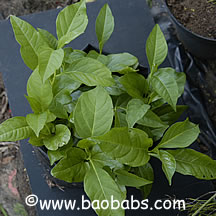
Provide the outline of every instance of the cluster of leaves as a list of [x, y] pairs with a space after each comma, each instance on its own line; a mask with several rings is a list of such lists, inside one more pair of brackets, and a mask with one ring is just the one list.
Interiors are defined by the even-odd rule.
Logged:
[[[193, 150], [186, 148], [197, 139], [199, 132], [198, 126], [192, 123], [188, 119], [182, 122], [175, 123], [186, 107], [177, 104], [177, 100], [184, 91], [185, 79], [185, 74], [176, 72], [173, 68], [158, 68], [167, 55], [167, 46], [164, 36], [157, 24], [151, 32], [146, 44], [146, 52], [150, 68], [148, 78], [141, 75], [138, 66], [138, 58], [128, 53], [112, 54], [106, 55], [102, 54], [103, 46], [110, 37], [114, 28], [114, 19], [111, 11], [107, 3], [101, 10], [96, 20], [96, 33], [99, 44], [99, 52], [92, 50], [87, 53], [64, 46], [69, 43], [85, 31], [88, 21], [85, 0], [62, 9], [57, 18], [56, 25], [58, 40], [46, 30], [36, 29], [26, 22], [12, 15], [10, 18], [16, 39], [21, 46], [21, 54], [24, 61], [33, 71], [29, 78], [27, 85], [27, 99], [33, 112], [25, 117], [13, 117], [0, 125], [0, 141], [14, 141], [29, 138], [29, 143], [35, 146], [46, 146], [51, 165], [55, 165], [51, 172], [54, 177], [69, 182], [84, 182], [84, 190], [91, 200], [110, 200], [112, 195], [118, 201], [126, 199], [126, 186], [140, 188], [146, 197], [150, 193], [154, 175], [153, 169], [149, 161], [151, 157], [157, 157], [162, 163], [162, 168], [170, 185], [174, 174], [178, 172], [185, 175], [192, 175], [200, 179], [211, 179], [216, 178], [215, 168], [216, 162], [207, 156]], [[96, 209], [97, 215], [124, 215], [124, 209], [111, 210]]]

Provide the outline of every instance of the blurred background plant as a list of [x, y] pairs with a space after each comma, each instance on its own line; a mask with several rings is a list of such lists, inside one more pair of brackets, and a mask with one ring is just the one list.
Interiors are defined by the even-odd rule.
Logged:
[[146, 0], [147, 4], [151, 9], [152, 7], [152, 0]]
[[[194, 199], [190, 198], [186, 204], [186, 211], [187, 211], [189, 216], [216, 216], [216, 191], [212, 191], [214, 192], [210, 192], [201, 196], [196, 199]], [[209, 198], [206, 198], [207, 197]]]
[[208, 0], [208, 3], [211, 3], [216, 4], [216, 0]]

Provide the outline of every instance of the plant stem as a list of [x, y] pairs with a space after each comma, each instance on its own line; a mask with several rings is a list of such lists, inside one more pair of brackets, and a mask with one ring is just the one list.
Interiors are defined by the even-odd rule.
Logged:
[[48, 126], [47, 125], [46, 123], [45, 126], [48, 131], [50, 135], [51, 133], [51, 132]]
[[150, 94], [148, 97], [148, 105], [152, 103], [152, 99], [153, 99], [155, 95], [154, 94]]
[[55, 71], [52, 82], [51, 81], [51, 85], [53, 85], [56, 77], [56, 71]]
[[212, 196], [200, 207], [192, 216], [194, 216], [198, 215], [203, 208], [210, 202], [212, 202], [210, 201], [216, 198], [216, 193]]
[[159, 159], [159, 155], [154, 152], [149, 152], [149, 155]]

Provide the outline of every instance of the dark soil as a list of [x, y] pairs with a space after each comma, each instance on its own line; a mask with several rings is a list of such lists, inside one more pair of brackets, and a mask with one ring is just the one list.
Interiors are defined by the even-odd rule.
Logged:
[[199, 88], [203, 97], [204, 104], [208, 113], [208, 115], [212, 122], [215, 128], [216, 128], [216, 84], [215, 86], [216, 80], [216, 62], [214, 61], [208, 61], [208, 65], [209, 66], [200, 68], [200, 70], [204, 72], [205, 74], [205, 82], [200, 83]]
[[67, 5], [72, 4], [70, 3], [77, 1], [75, 0], [0, 0], [0, 17], [4, 18], [5, 19], [10, 15], [14, 15], [19, 16], [37, 12], [45, 11], [51, 9], [59, 8], [60, 7], [64, 7]]
[[216, 0], [215, 2], [211, 2], [208, 0], [167, 0], [168, 6], [173, 14], [181, 24], [182, 24], [187, 28], [193, 32], [208, 38], [216, 39]]
[[209, 63], [208, 71], [204, 71], [206, 72], [206, 81], [208, 85], [204, 86], [205, 85], [201, 85], [201, 89], [203, 93], [205, 96], [205, 103], [209, 116], [213, 123], [215, 128], [216, 128], [216, 84], [215, 86], [216, 80], [216, 63], [210, 62]]

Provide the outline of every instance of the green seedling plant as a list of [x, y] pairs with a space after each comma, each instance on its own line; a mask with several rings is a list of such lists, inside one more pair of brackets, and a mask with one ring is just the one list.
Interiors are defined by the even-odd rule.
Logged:
[[[121, 53], [104, 55], [102, 51], [105, 44], [111, 36], [114, 29], [114, 19], [111, 10], [107, 4], [102, 7], [96, 20], [95, 28], [98, 42], [99, 51], [91, 50], [87, 52], [64, 46], [85, 32], [88, 22], [86, 11], [86, 4], [83, 0], [65, 8], [58, 14], [56, 22], [57, 39], [47, 31], [42, 29], [36, 29], [26, 22], [14, 16], [10, 17], [15, 37], [21, 47], [20, 52], [24, 62], [32, 71], [27, 83], [27, 93], [26, 97], [33, 111], [25, 117], [14, 117], [0, 124], [0, 141], [15, 141], [29, 138], [29, 143], [35, 146], [45, 146], [52, 167], [51, 174], [56, 178], [69, 182], [83, 182], [85, 192], [91, 200], [106, 200], [110, 203], [112, 198], [120, 202], [126, 199], [127, 186], [139, 188], [145, 197], [149, 196], [154, 178], [154, 172], [149, 159], [154, 157], [161, 161], [163, 171], [170, 185], [175, 171], [184, 175], [192, 175], [199, 179], [216, 179], [216, 162], [209, 157], [192, 149], [188, 148], [197, 138], [199, 134], [199, 127], [188, 120], [175, 123], [186, 108], [182, 105], [177, 105], [178, 98], [183, 94], [185, 82], [185, 74], [177, 72], [172, 68], [163, 68], [159, 67], [166, 57], [168, 48], [164, 37], [158, 25], [155, 25], [146, 42], [146, 52], [150, 70], [149, 75], [145, 77], [140, 73], [138, 59], [129, 53]], [[111, 209], [110, 204], [107, 209], [95, 208], [97, 215], [115, 215], [120, 216], [126, 214], [122, 208]]]

